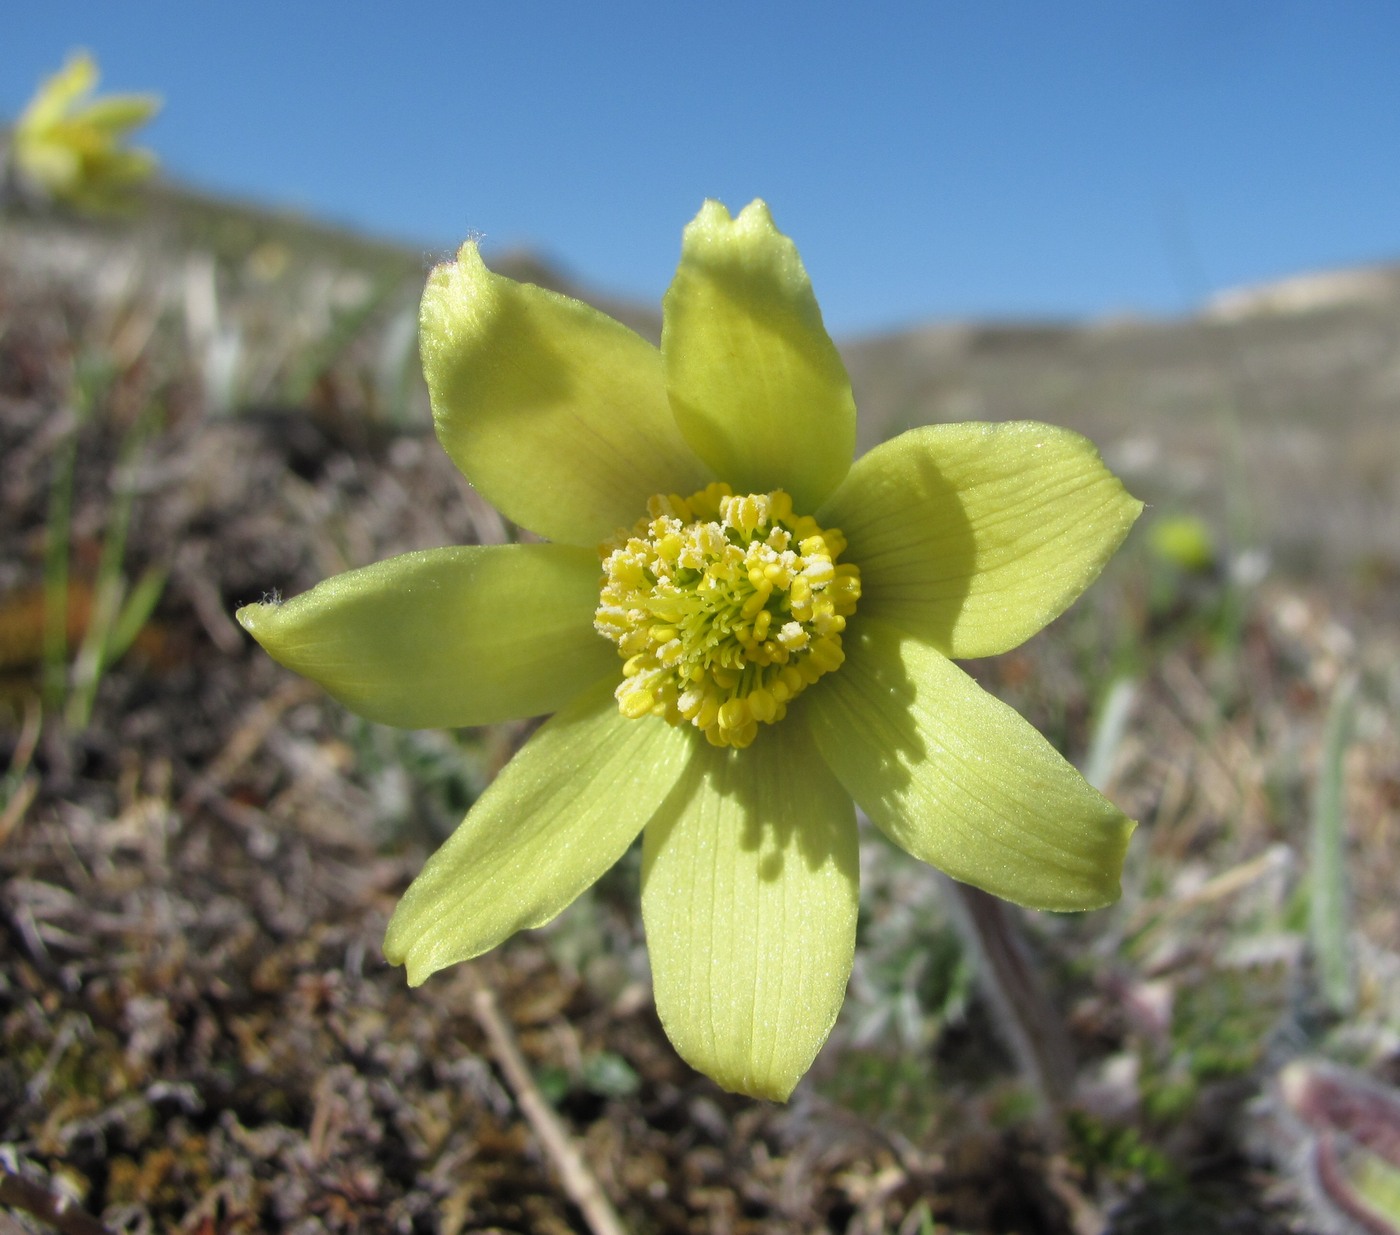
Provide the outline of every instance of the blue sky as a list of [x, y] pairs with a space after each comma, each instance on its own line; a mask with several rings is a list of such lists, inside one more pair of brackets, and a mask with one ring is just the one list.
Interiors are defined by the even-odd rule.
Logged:
[[1393, 0], [909, 0], [905, 3], [729, 2], [472, 3], [468, 2], [129, 3], [20, 4], [7, 16], [0, 68], [0, 114], [11, 116], [72, 48], [88, 47], [102, 62], [105, 89], [155, 89], [167, 106], [146, 137], [171, 174], [205, 187], [314, 212], [443, 251], [471, 232], [492, 246], [535, 245], [592, 285], [654, 301], [674, 268], [681, 228], [708, 195], [737, 207], [761, 195], [804, 254], [830, 327], [843, 335], [944, 317], [1083, 317], [1123, 311], [1178, 313], [1213, 290], [1305, 270], [1400, 257], [1400, 5]]

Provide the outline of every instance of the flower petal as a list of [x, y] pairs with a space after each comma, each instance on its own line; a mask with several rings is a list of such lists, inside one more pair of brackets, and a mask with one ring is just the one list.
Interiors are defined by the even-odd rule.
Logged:
[[678, 1053], [728, 1090], [785, 1101], [826, 1040], [843, 1000], [853, 958], [859, 879], [855, 819], [850, 799], [823, 764], [802, 726], [789, 723], [767, 728], [751, 746], [741, 751], [701, 747], [685, 778], [644, 832], [642, 904], [659, 1016]]
[[681, 776], [696, 745], [693, 732], [656, 721], [633, 721], [621, 716], [608, 684], [587, 691], [539, 730], [491, 784], [447, 842], [432, 857], [401, 900], [389, 924], [383, 951], [392, 964], [407, 964], [409, 984], [417, 985], [439, 969], [488, 951], [517, 931], [548, 923], [620, 858]]
[[806, 272], [793, 242], [776, 229], [765, 203], [755, 200], [732, 221], [724, 205], [709, 200], [685, 231], [680, 264], [664, 302], [663, 352], [672, 407], [685, 438], [716, 474], [740, 493], [787, 489], [800, 513], [810, 513], [840, 481], [851, 464], [855, 439], [855, 407], [846, 371], [826, 331]]
[[824, 527], [839, 526], [850, 542], [845, 558], [860, 565], [862, 586], [861, 613], [879, 616], [958, 658], [994, 655], [1016, 646], [1065, 610], [1098, 574], [1143, 508], [1105, 467], [1092, 443], [1074, 432], [1032, 422], [996, 424], [946, 424], [911, 430], [865, 454], [817, 515]]
[[472, 243], [461, 248], [456, 262], [437, 266], [427, 282], [420, 313], [422, 358], [439, 439], [455, 463], [482, 494], [512, 520], [552, 540], [592, 547], [645, 515], [646, 499], [655, 493], [691, 492], [711, 478], [682, 438], [668, 407], [661, 356], [649, 343], [619, 323], [579, 301], [491, 273]]
[[955, 878], [1022, 905], [1040, 909], [1079, 910], [1101, 907], [1118, 899], [1121, 868], [1133, 823], [1101, 796], [1019, 714], [987, 693], [939, 652], [877, 620], [859, 616], [845, 632], [846, 662], [805, 694], [806, 716], [822, 756], [854, 799], [896, 844]]
[[46, 79], [26, 106], [15, 124], [16, 136], [28, 136], [31, 131], [49, 127], [60, 122], [95, 90], [99, 77], [96, 63], [87, 52], [77, 52], [70, 55], [60, 70]]
[[278, 662], [320, 684], [341, 703], [374, 721], [410, 728], [477, 725], [552, 712], [608, 673], [621, 677], [616, 650], [593, 629], [592, 618], [598, 601], [599, 567], [596, 553], [571, 546], [533, 544], [457, 547], [411, 553], [338, 575], [285, 603], [248, 605], [238, 611], [238, 620]]

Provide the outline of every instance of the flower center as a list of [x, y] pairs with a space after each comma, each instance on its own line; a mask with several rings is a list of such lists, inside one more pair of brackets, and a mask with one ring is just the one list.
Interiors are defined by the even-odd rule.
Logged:
[[836, 561], [847, 544], [839, 529], [822, 529], [811, 516], [795, 516], [786, 491], [736, 496], [727, 484], [714, 483], [689, 497], [658, 495], [648, 500], [648, 516], [601, 548], [604, 573], [594, 627], [618, 646], [624, 676], [615, 693], [624, 717], [660, 716], [675, 725], [691, 723], [715, 746], [743, 748], [754, 740], [759, 724], [780, 721], [790, 700], [845, 660], [840, 637], [861, 593], [858, 567]]

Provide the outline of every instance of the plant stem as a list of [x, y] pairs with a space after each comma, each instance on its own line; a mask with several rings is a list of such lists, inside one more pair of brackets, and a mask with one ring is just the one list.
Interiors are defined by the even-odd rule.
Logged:
[[1049, 1119], [1054, 1120], [1072, 1095], [1074, 1076], [1074, 1055], [1063, 1018], [1034, 969], [1024, 935], [1011, 907], [1001, 900], [967, 884], [950, 881], [960, 905], [962, 926], [978, 962], [979, 976], [993, 1008], [1000, 1029], [1024, 1077], [1032, 1084]]

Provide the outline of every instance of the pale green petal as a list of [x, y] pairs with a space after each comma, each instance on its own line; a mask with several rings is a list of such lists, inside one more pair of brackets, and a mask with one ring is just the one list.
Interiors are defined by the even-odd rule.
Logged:
[[151, 94], [123, 94], [104, 97], [83, 108], [73, 119], [110, 139], [118, 139], [129, 131], [146, 123], [160, 110], [162, 103], [161, 97]]
[[754, 201], [733, 220], [723, 205], [710, 200], [684, 232], [681, 261], [664, 303], [663, 346], [667, 384], [678, 424], [696, 453], [739, 493], [788, 489], [799, 513], [810, 513], [839, 482], [850, 465], [855, 443], [855, 407], [845, 369], [826, 331], [806, 272], [793, 242], [776, 229], [765, 203]]
[[438, 435], [446, 451], [476, 488], [512, 520], [552, 540], [592, 547], [646, 514], [646, 498], [657, 493], [690, 493], [712, 479], [681, 437], [667, 402], [661, 354], [646, 341], [616, 321], [574, 299], [490, 273], [471, 243], [462, 246], [456, 262], [438, 266], [430, 275], [421, 305], [421, 352]]
[[478, 725], [552, 712], [610, 672], [620, 681], [620, 664], [614, 646], [597, 634], [591, 622], [598, 600], [600, 570], [596, 553], [571, 546], [533, 544], [457, 547], [410, 553], [334, 577], [289, 601], [248, 605], [237, 612], [238, 620], [279, 663], [317, 682], [350, 709], [375, 721], [410, 728]]
[[392, 964], [407, 964], [409, 984], [417, 985], [439, 969], [489, 951], [518, 930], [545, 925], [620, 858], [681, 776], [697, 743], [694, 731], [675, 727], [653, 718], [632, 721], [622, 717], [609, 687], [590, 689], [546, 724], [508, 764], [405, 893], [389, 924], [383, 951]]
[[1121, 868], [1133, 823], [1091, 787], [1026, 720], [986, 692], [939, 652], [883, 623], [857, 615], [845, 634], [846, 662], [799, 699], [823, 757], [856, 801], [891, 839], [914, 855], [960, 880], [1017, 903], [1039, 909], [1080, 910], [1101, 907], [1118, 899]]
[[826, 1040], [843, 1000], [853, 958], [859, 879], [855, 820], [851, 801], [821, 761], [802, 726], [788, 722], [764, 729], [749, 749], [720, 751], [705, 745], [676, 792], [644, 832], [642, 905], [658, 1013], [669, 1037], [686, 1061], [728, 1090], [785, 1101]]
[[55, 124], [95, 90], [98, 80], [98, 69], [92, 57], [87, 52], [78, 52], [71, 55], [62, 68], [43, 82], [16, 122], [16, 133], [25, 134]]
[[817, 516], [824, 527], [839, 526], [850, 542], [843, 558], [860, 566], [862, 585], [861, 613], [882, 617], [958, 658], [994, 655], [1020, 644], [1067, 608], [1098, 574], [1143, 508], [1105, 467], [1092, 443], [1072, 431], [1031, 422], [945, 425], [913, 429], [863, 455]]

